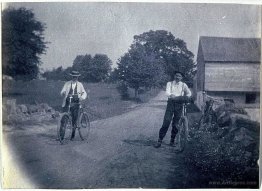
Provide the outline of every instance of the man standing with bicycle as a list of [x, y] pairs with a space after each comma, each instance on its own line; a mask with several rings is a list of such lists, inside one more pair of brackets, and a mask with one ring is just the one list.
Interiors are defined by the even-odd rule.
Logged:
[[71, 100], [71, 104], [70, 111], [72, 116], [72, 120], [73, 130], [71, 137], [71, 140], [73, 140], [75, 135], [75, 130], [77, 126], [77, 122], [79, 111], [79, 106], [80, 106], [79, 102], [86, 99], [87, 98], [87, 94], [82, 83], [78, 81], [78, 78], [81, 74], [77, 71], [73, 71], [69, 74], [72, 76], [72, 80], [65, 83], [61, 92], [61, 95], [64, 96], [62, 107], [63, 108], [63, 112], [67, 112], [69, 108], [69, 105], [70, 97], [72, 97]]
[[191, 97], [191, 92], [187, 85], [183, 82], [181, 81], [183, 77], [183, 73], [176, 71], [174, 74], [174, 80], [170, 82], [167, 83], [166, 89], [166, 93], [168, 97], [167, 105], [165, 114], [162, 126], [159, 132], [159, 137], [157, 143], [156, 142], [155, 148], [157, 148], [161, 147], [162, 141], [166, 134], [168, 130], [169, 126], [172, 120], [172, 129], [171, 133], [170, 146], [174, 146], [174, 142], [177, 132], [178, 134], [177, 124], [179, 120], [182, 113], [183, 105], [185, 101], [185, 99], [187, 99]]

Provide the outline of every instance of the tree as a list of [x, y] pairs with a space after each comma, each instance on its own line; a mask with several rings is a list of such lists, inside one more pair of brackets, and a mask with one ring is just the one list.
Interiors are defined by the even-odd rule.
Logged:
[[192, 80], [193, 76], [192, 75], [195, 69], [195, 65], [193, 59], [194, 56], [192, 52], [188, 50], [185, 42], [181, 39], [177, 38], [171, 33], [164, 30], [160, 30], [154, 31], [150, 30], [149, 32], [146, 32], [140, 35], [135, 35], [133, 43], [131, 46], [131, 50], [133, 49], [137, 49], [141, 46], [143, 46], [146, 52], [150, 54], [151, 53], [155, 54], [157, 59], [161, 59], [165, 69], [165, 73], [171, 77], [173, 76], [174, 71], [179, 70], [185, 74], [187, 80]]
[[91, 55], [87, 55], [78, 55], [75, 59], [73, 63], [73, 69], [78, 70], [81, 72], [81, 79], [87, 82], [98, 82], [106, 80], [109, 76], [110, 71], [111, 73], [111, 68], [112, 62], [108, 57], [107, 55], [101, 54], [96, 54], [92, 59]]
[[3, 71], [4, 74], [9, 75], [15, 78], [20, 75], [25, 77], [28, 79], [32, 79], [37, 77], [39, 71], [40, 59], [40, 55], [45, 53], [47, 42], [44, 42], [44, 38], [43, 33], [45, 29], [45, 25], [39, 21], [36, 20], [33, 12], [24, 8], [15, 9], [9, 7], [2, 12], [2, 35]]
[[43, 78], [44, 77], [49, 80], [66, 80], [67, 78], [68, 73], [67, 75], [66, 72], [69, 69], [64, 70], [61, 65], [60, 67], [56, 68], [52, 69], [54, 70], [44, 72], [43, 74]]
[[138, 91], [140, 87], [146, 87], [159, 86], [165, 77], [166, 77], [164, 71], [163, 64], [161, 63], [161, 59], [157, 59], [155, 54], [152, 52], [146, 52], [145, 46], [141, 45], [137, 45], [136, 48], [130, 49], [125, 55], [121, 57], [118, 63], [118, 78], [123, 81], [126, 82], [128, 87], [134, 88], [135, 92], [135, 96], [137, 99], [138, 95]]

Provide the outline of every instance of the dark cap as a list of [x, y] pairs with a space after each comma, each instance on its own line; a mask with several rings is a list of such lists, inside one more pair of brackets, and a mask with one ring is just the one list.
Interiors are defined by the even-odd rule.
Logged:
[[184, 73], [183, 73], [179, 71], [174, 71], [174, 75], [178, 73], [181, 74], [182, 77], [184, 77]]

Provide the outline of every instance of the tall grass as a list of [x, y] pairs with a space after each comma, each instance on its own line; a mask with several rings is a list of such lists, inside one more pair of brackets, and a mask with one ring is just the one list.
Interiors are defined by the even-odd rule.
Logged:
[[[25, 81], [18, 81], [5, 80], [3, 83], [3, 100], [12, 98], [16, 99], [17, 104], [25, 104], [46, 103], [55, 109], [61, 112], [61, 107], [63, 98], [60, 96], [60, 92], [65, 82], [59, 81], [52, 81], [36, 80], [24, 82]], [[83, 103], [85, 107], [90, 114], [92, 120], [109, 117], [121, 114], [125, 112], [130, 110], [132, 104], [138, 104], [134, 101], [130, 100], [121, 100], [121, 97], [117, 89], [115, 84], [99, 83], [83, 83], [85, 90], [89, 92], [88, 95], [89, 99], [85, 100]], [[140, 95], [141, 103], [146, 102], [153, 97], [157, 95], [160, 90], [158, 89], [153, 89]]]

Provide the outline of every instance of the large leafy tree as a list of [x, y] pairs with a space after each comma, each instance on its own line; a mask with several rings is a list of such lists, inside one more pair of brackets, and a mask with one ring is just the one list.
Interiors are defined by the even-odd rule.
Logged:
[[138, 35], [134, 35], [134, 40], [131, 46], [131, 50], [133, 49], [137, 49], [141, 46], [143, 46], [148, 54], [155, 54], [157, 59], [161, 59], [165, 69], [165, 73], [171, 77], [173, 76], [174, 71], [178, 70], [184, 73], [187, 81], [192, 81], [193, 76], [195, 68], [195, 65], [193, 60], [194, 56], [192, 52], [188, 50], [185, 42], [181, 39], [177, 38], [171, 33], [167, 31], [163, 30], [158, 30], [154, 31], [150, 30], [151, 31]]
[[40, 55], [45, 53], [47, 47], [44, 38], [43, 33], [45, 29], [44, 23], [37, 21], [33, 12], [24, 8], [15, 9], [9, 7], [2, 12], [2, 49], [3, 57], [2, 61], [3, 67], [3, 73], [11, 76], [15, 78], [18, 76], [23, 76], [28, 79], [36, 78], [39, 71], [40, 59]]
[[108, 57], [107, 55], [103, 54], [96, 54], [92, 59], [92, 56], [87, 54], [88, 55], [78, 55], [75, 59], [73, 63], [73, 69], [79, 70], [80, 71], [82, 75], [81, 76], [82, 80], [86, 81], [87, 82], [98, 82], [106, 80], [108, 78], [111, 71], [111, 68], [112, 62]]
[[152, 52], [146, 52], [146, 49], [141, 45], [137, 45], [136, 48], [130, 49], [125, 55], [121, 57], [118, 63], [118, 67], [117, 72], [120, 80], [124, 81], [129, 87], [134, 88], [135, 92], [135, 97], [139, 96], [138, 95], [138, 89], [141, 87], [146, 87], [159, 86], [163, 80], [166, 76], [164, 72], [163, 64], [161, 63], [161, 59], [156, 58], [156, 55]]
[[193, 53], [188, 50], [186, 44], [183, 40], [176, 38], [169, 32], [163, 30], [151, 31], [139, 35], [135, 35], [134, 40], [129, 49], [127, 53], [119, 59], [117, 72], [118, 78], [124, 82], [128, 86], [135, 89], [137, 96], [137, 90], [141, 87], [149, 87], [163, 85], [169, 80], [167, 79], [173, 77], [174, 71], [179, 71], [184, 73], [186, 78], [184, 80], [188, 83], [192, 83], [193, 74], [195, 69], [193, 58]]

